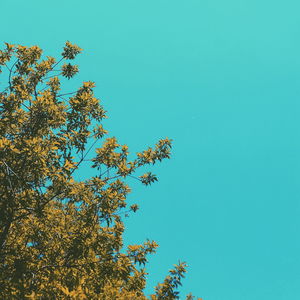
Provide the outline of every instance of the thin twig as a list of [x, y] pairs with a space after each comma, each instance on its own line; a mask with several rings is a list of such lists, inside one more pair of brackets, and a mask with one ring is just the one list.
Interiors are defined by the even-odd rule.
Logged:
[[67, 93], [61, 94], [56, 95], [59, 97], [67, 95], [71, 95], [76, 93], [78, 92], [71, 92]]

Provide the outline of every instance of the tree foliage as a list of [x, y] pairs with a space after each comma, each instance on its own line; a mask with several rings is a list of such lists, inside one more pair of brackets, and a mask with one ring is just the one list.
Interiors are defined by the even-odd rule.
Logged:
[[[140, 245], [131, 245], [124, 249], [122, 238], [125, 214], [138, 211], [138, 204], [128, 204], [126, 199], [130, 190], [127, 179], [132, 176], [147, 186], [158, 179], [150, 172], [137, 176], [137, 172], [144, 167], [170, 157], [171, 141], [167, 138], [159, 141], [155, 146], [137, 154], [135, 158], [130, 160], [127, 146], [119, 144], [115, 137], [108, 137], [107, 132], [102, 125], [102, 120], [106, 117], [105, 111], [93, 91], [95, 84], [91, 82], [85, 82], [75, 92], [65, 93], [60, 84], [71, 78], [78, 72], [78, 67], [70, 62], [83, 50], [67, 41], [59, 60], [49, 56], [43, 57], [41, 49], [37, 46], [29, 47], [6, 44], [6, 48], [0, 52], [0, 70], [4, 78], [0, 100], [0, 299], [149, 299], [145, 296], [146, 272], [145, 268], [148, 254], [154, 253], [158, 245], [152, 240]], [[154, 300], [179, 298], [177, 289], [186, 270], [186, 263], [180, 263], [171, 270], [163, 282], [157, 285], [150, 299]], [[76, 180], [75, 174], [86, 164], [90, 164], [97, 175], [84, 180]], [[90, 160], [89, 155], [96, 146], [96, 154]], [[190, 294], [187, 299], [193, 298]]]

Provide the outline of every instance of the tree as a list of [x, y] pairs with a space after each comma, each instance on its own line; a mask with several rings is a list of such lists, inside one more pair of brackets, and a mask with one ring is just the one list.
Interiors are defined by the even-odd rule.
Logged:
[[[126, 198], [130, 190], [126, 179], [134, 177], [146, 186], [158, 180], [150, 171], [140, 176], [135, 175], [141, 168], [170, 157], [171, 140], [167, 138], [159, 141], [155, 146], [137, 154], [133, 160], [128, 160], [128, 146], [118, 144], [116, 137], [107, 137], [107, 132], [102, 125], [102, 121], [106, 116], [103, 108], [93, 92], [94, 82], [86, 82], [74, 92], [64, 92], [61, 87], [62, 82], [73, 77], [78, 71], [79, 66], [69, 63], [83, 50], [67, 41], [59, 61], [49, 56], [42, 58], [42, 51], [38, 46], [29, 47], [6, 44], [6, 48], [0, 52], [0, 71], [9, 81], [0, 94], [0, 262], [0, 299], [147, 299], [143, 291], [146, 283], [146, 271], [147, 255], [155, 252], [158, 245], [152, 240], [140, 245], [131, 245], [124, 249], [122, 239], [125, 214], [138, 211], [138, 204], [128, 204]], [[151, 299], [178, 299], [177, 289], [186, 270], [186, 263], [179, 263], [171, 271], [164, 281], [156, 287]], [[87, 163], [97, 170], [97, 175], [82, 181], [76, 180], [74, 175]], [[98, 147], [93, 158], [89, 159], [90, 153], [94, 146]], [[190, 294], [187, 299], [193, 298]]]

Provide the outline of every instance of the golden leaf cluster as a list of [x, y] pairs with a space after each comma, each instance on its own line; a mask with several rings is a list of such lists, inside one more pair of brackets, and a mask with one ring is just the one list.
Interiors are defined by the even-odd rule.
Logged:
[[[42, 50], [36, 46], [30, 47], [6, 44], [6, 48], [0, 52], [0, 70], [7, 79], [7, 86], [2, 86], [0, 94], [0, 279], [0, 299], [148, 299], [144, 293], [147, 274], [145, 269], [148, 255], [155, 252], [158, 245], [151, 240], [139, 245], [131, 245], [125, 248], [123, 244], [124, 218], [128, 213], [138, 211], [138, 204], [127, 202], [127, 196], [130, 191], [127, 179], [133, 177], [147, 185], [157, 180], [156, 176], [149, 172], [139, 176], [134, 175], [143, 167], [170, 157], [171, 141], [167, 138], [159, 141], [154, 147], [137, 154], [134, 159], [129, 159], [128, 146], [120, 145], [115, 137], [108, 137], [107, 131], [103, 127], [102, 121], [106, 116], [99, 99], [94, 96], [94, 83], [87, 81], [75, 91], [64, 91], [61, 85], [61, 77], [72, 78], [78, 71], [78, 67], [67, 62], [74, 59], [83, 50], [67, 41], [60, 60], [48, 56], [44, 59]], [[181, 263], [173, 268], [164, 281], [156, 287], [149, 299], [175, 299], [179, 298], [177, 289], [185, 272], [185, 264]], [[90, 161], [95, 175], [83, 180], [78, 180], [76, 174]], [[94, 147], [96, 147], [95, 155], [90, 157]]]

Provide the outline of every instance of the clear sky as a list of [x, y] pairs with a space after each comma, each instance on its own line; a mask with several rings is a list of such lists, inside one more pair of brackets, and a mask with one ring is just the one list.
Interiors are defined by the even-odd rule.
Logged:
[[182, 290], [182, 295], [192, 292], [205, 300], [300, 300], [300, 203], [300, 127], [299, 115], [300, 109], [300, 2], [295, 0], [171, 0], [87, 0], [83, 1], [73, 0], [1, 0], [0, 39], [9, 43], [41, 46], [48, 55], [58, 56], [67, 39], [85, 49], [78, 61], [81, 72], [74, 84], [89, 80], [95, 81], [97, 85], [96, 93], [108, 112], [109, 119], [104, 126], [122, 143], [126, 143], [133, 152], [140, 151], [167, 136], [174, 140], [173, 157], [153, 170], [159, 177], [159, 182], [149, 188], [137, 185], [129, 199], [140, 204], [141, 210], [127, 221], [126, 243], [141, 243], [147, 238], [156, 240], [160, 245], [158, 253], [150, 258], [148, 292], [180, 258], [190, 265]]

